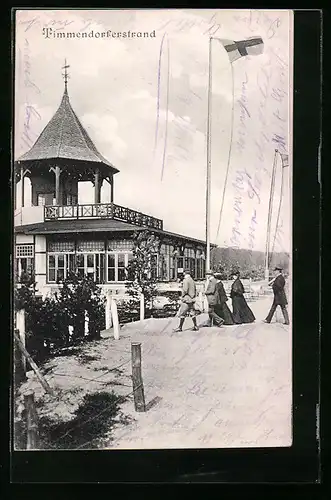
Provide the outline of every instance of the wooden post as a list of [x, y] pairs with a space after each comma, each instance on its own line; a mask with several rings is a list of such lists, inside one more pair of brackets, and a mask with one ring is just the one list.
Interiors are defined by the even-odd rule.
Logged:
[[87, 335], [89, 334], [89, 317], [87, 312], [85, 309], [84, 316], [84, 334]]
[[132, 375], [133, 387], [134, 399], [135, 411], [140, 412], [146, 412], [145, 403], [144, 390], [141, 369], [141, 343], [131, 343], [132, 367]]
[[111, 302], [111, 311], [113, 326], [114, 332], [113, 332], [115, 341], [116, 340], [119, 340], [119, 324], [117, 306], [116, 302], [112, 297]]
[[95, 204], [100, 203], [100, 198], [99, 175], [99, 169], [97, 168], [94, 175], [94, 202]]
[[23, 209], [24, 205], [24, 173], [24, 169], [22, 164], [21, 169], [21, 206]]
[[110, 294], [107, 294], [106, 300], [105, 313], [105, 324], [106, 330], [111, 328], [112, 326], [111, 304], [111, 302], [112, 298]]
[[69, 338], [71, 338], [73, 334], [74, 330], [73, 326], [71, 325], [69, 325], [68, 328]]
[[113, 203], [114, 199], [114, 181], [113, 174], [110, 179], [111, 180], [110, 185], [110, 202]]
[[141, 293], [140, 298], [140, 321], [142, 321], [144, 320], [145, 308], [145, 304], [144, 295], [145, 294]]
[[31, 367], [35, 373], [39, 381], [46, 392], [52, 395], [53, 395], [53, 391], [39, 370], [38, 367], [31, 357], [29, 353], [27, 351], [21, 340], [19, 335], [16, 330], [14, 333], [15, 334], [15, 338], [22, 353], [23, 353], [25, 357], [28, 361]]
[[34, 391], [28, 391], [24, 396], [24, 404], [26, 412], [27, 436], [27, 450], [33, 450], [38, 448], [38, 419], [36, 410], [35, 406], [34, 395]]
[[55, 177], [56, 191], [55, 195], [56, 199], [56, 205], [60, 205], [61, 204], [60, 199], [60, 175], [61, 171], [59, 166], [57, 165], [55, 168]]
[[[19, 335], [23, 345], [26, 347], [25, 334], [25, 311], [26, 310], [22, 309], [16, 312], [16, 327], [19, 332]], [[26, 360], [25, 355], [21, 354], [23, 369], [24, 369], [24, 373], [26, 373]]]

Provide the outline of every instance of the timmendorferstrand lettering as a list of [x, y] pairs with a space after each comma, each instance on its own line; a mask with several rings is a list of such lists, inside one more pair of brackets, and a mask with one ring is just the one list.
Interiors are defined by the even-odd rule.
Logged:
[[52, 28], [48, 28], [44, 27], [42, 31], [44, 38], [79, 38], [77, 39], [86, 38], [156, 38], [156, 34], [154, 30], [150, 32], [134, 31], [129, 30], [127, 31], [120, 31], [116, 32], [111, 30], [101, 31], [89, 30], [91, 31], [84, 31], [68, 32], [56, 30]]

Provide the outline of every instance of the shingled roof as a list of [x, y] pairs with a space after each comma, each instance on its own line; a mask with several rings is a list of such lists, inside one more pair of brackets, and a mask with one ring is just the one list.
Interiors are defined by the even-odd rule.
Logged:
[[111, 168], [114, 173], [119, 171], [106, 159], [100, 154], [72, 108], [70, 102], [67, 90], [65, 89], [60, 106], [52, 118], [41, 133], [37, 140], [30, 150], [21, 156], [17, 161], [31, 161], [52, 159], [56, 158], [98, 163]]
[[[205, 241], [179, 234], [163, 230], [153, 229], [124, 222], [112, 219], [90, 219], [80, 220], [75, 219], [71, 220], [62, 220], [48, 221], [20, 226], [16, 226], [14, 229], [15, 233], [32, 234], [58, 234], [79, 233], [77, 234], [104, 232], [128, 232], [146, 230], [146, 229], [153, 233], [176, 238], [205, 245]], [[217, 245], [211, 244], [212, 248]]]

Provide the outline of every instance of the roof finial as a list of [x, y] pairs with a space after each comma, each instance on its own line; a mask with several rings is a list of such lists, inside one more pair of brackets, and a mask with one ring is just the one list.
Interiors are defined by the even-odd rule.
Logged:
[[65, 65], [61, 68], [64, 69], [63, 78], [64, 76], [65, 88], [65, 93], [67, 93], [67, 84], [68, 78], [70, 78], [69, 74], [68, 76], [67, 68], [68, 68], [71, 66], [67, 65], [67, 62], [65, 58]]

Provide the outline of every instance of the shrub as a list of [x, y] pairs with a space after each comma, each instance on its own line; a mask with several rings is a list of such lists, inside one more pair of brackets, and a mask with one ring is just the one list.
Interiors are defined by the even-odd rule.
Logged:
[[[36, 361], [42, 362], [57, 349], [85, 339], [84, 324], [86, 310], [89, 317], [89, 334], [86, 340], [99, 339], [101, 330], [105, 327], [104, 303], [105, 299], [101, 295], [101, 291], [93, 281], [87, 277], [81, 278], [73, 274], [63, 282], [63, 287], [52, 295], [43, 299], [37, 297], [34, 283], [28, 282], [23, 283], [15, 289], [14, 304], [16, 310], [25, 309], [26, 315], [26, 343], [28, 351]], [[69, 337], [69, 325], [73, 325], [73, 337]]]

